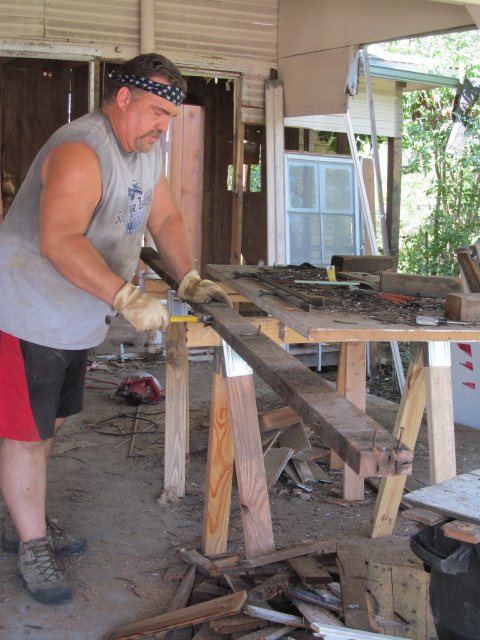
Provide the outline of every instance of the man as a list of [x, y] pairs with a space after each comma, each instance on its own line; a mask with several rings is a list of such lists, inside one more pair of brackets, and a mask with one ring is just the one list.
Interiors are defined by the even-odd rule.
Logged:
[[221, 289], [211, 281], [201, 279], [195, 270], [183, 219], [174, 201], [162, 168], [160, 140], [185, 97], [186, 83], [174, 64], [162, 56], [149, 54], [136, 57], [111, 74], [112, 84], [100, 109], [60, 128], [40, 150], [0, 229], [0, 487], [8, 512], [1, 545], [5, 551], [18, 551], [18, 571], [33, 598], [48, 605], [70, 601], [72, 593], [55, 555], [79, 555], [85, 551], [85, 542], [53, 526], [45, 517], [46, 472], [55, 434], [67, 416], [81, 412], [87, 350], [103, 341], [108, 328], [108, 318], [118, 311], [138, 330], [167, 329], [168, 312], [162, 302], [131, 285], [146, 226], [173, 276], [180, 282], [179, 297], [195, 303], [227, 298]]

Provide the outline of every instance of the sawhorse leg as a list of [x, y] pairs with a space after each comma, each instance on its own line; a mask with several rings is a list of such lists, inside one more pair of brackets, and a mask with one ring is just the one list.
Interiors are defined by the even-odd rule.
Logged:
[[[245, 543], [246, 558], [250, 558], [271, 553], [275, 548], [266, 480], [252, 372], [250, 368], [224, 343], [223, 374], [223, 378], [228, 406], [228, 418], [230, 423]], [[216, 499], [212, 490], [222, 484], [217, 476], [226, 468], [224, 464], [218, 465], [212, 464], [216, 453], [212, 452], [211, 463], [208, 468], [207, 485], [210, 494], [206, 502], [204, 517], [204, 537], [215, 517], [210, 510], [217, 508], [222, 499]], [[229, 506], [225, 504], [220, 506], [224, 513], [222, 520], [222, 533], [218, 535], [214, 546], [204, 538], [204, 547], [225, 549], [227, 528], [224, 515], [228, 516]], [[224, 499], [230, 503], [230, 492], [226, 490], [227, 480], [224, 486]]]
[[[426, 344], [427, 362], [424, 367], [424, 354], [421, 346], [410, 366], [393, 433], [410, 449], [414, 450], [425, 407], [427, 407], [427, 418], [431, 485], [456, 476], [455, 443], [450, 362], [450, 344], [446, 342], [430, 342]], [[375, 507], [371, 533], [372, 537], [388, 536], [392, 534], [399, 506], [402, 498], [406, 480], [406, 476], [390, 476], [382, 479]]]
[[166, 350], [166, 399], [165, 422], [165, 470], [163, 498], [167, 500], [185, 496], [185, 464], [188, 448], [189, 417], [188, 402], [188, 353], [186, 341], [186, 323], [171, 323], [167, 329]]
[[[426, 399], [423, 350], [421, 344], [410, 364], [393, 432], [403, 443], [413, 450], [415, 446], [426, 404]], [[390, 476], [382, 478], [375, 506], [372, 522], [371, 537], [376, 538], [392, 534], [396, 518], [406, 482], [406, 476]]]
[[[337, 382], [336, 389], [338, 393], [346, 398], [362, 411], [365, 412], [366, 402], [366, 343], [361, 341], [343, 342], [341, 344], [337, 374]], [[343, 461], [333, 450], [330, 455], [330, 469], [339, 469], [344, 468], [343, 497], [347, 500], [364, 500], [364, 481], [362, 477], [357, 475], [347, 464], [343, 465]]]

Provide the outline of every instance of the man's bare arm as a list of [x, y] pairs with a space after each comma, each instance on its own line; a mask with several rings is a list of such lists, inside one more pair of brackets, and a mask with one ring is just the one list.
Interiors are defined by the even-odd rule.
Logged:
[[42, 194], [40, 206], [40, 251], [66, 280], [111, 305], [116, 294], [126, 281], [110, 269], [96, 249], [84, 235], [96, 206], [102, 197], [102, 184], [100, 167], [96, 153], [88, 145], [73, 142], [60, 144], [49, 153], [42, 166]]
[[173, 277], [180, 283], [186, 274], [195, 268], [191, 247], [191, 242], [182, 216], [175, 201], [169, 184], [164, 174], [156, 186], [148, 223], [148, 228], [153, 238], [157, 248]]

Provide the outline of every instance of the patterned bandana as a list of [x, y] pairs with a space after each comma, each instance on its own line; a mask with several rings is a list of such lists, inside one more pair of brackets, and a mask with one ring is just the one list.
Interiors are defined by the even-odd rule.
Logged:
[[169, 101], [178, 106], [182, 104], [186, 97], [183, 91], [174, 85], [169, 85], [160, 83], [144, 78], [129, 74], [116, 71], [112, 71], [108, 73], [108, 77], [121, 83], [132, 85], [138, 88], [152, 93]]

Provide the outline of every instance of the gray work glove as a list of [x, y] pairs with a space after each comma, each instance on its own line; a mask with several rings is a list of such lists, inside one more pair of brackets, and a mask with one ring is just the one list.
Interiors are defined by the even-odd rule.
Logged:
[[131, 283], [127, 282], [118, 292], [115, 297], [113, 303], [113, 308], [121, 313], [124, 318], [138, 331], [156, 330], [165, 331], [169, 323], [169, 314], [164, 304], [157, 298], [149, 294], [143, 293]]

